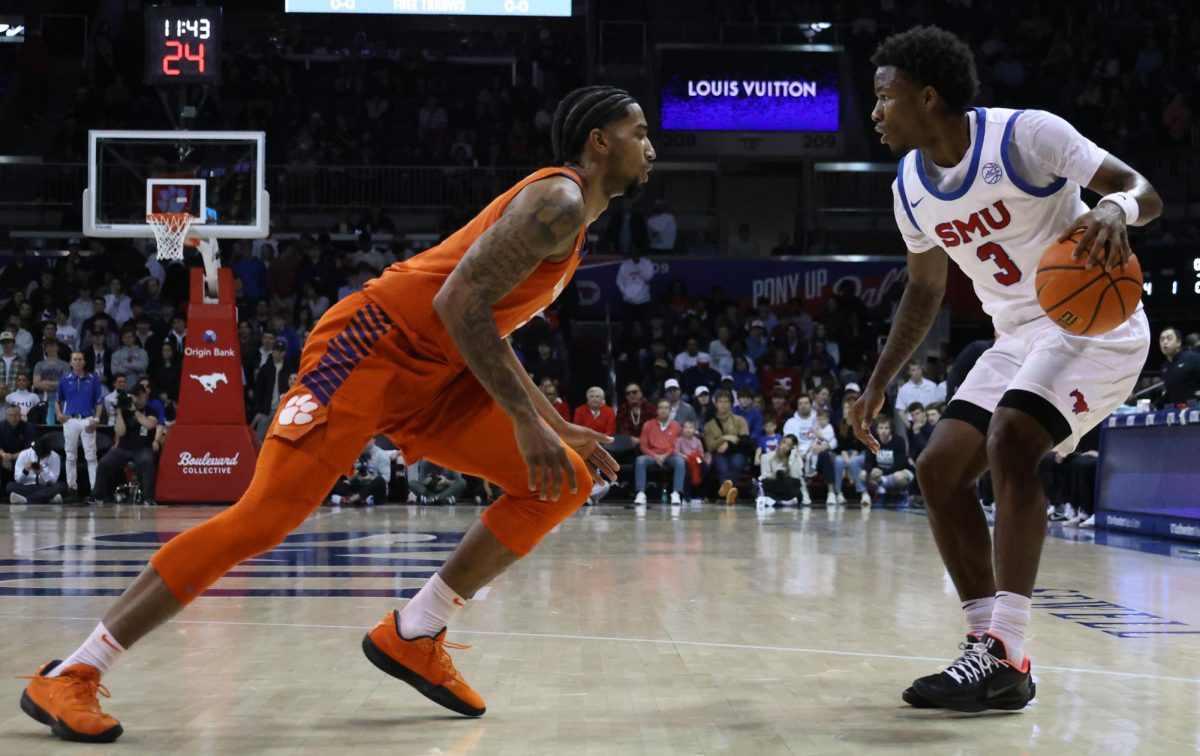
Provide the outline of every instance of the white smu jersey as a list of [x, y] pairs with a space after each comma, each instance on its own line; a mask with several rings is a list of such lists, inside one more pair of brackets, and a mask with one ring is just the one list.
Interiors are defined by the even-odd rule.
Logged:
[[1011, 332], [1015, 327], [1046, 316], [1037, 301], [1034, 276], [1042, 254], [1072, 220], [1089, 210], [1080, 197], [1080, 186], [1089, 182], [1107, 154], [1060, 118], [1044, 111], [976, 108], [969, 112], [971, 144], [961, 163], [947, 170], [934, 165], [917, 149], [901, 158], [893, 188], [896, 219], [910, 252], [919, 253], [940, 245], [970, 279], [985, 311], [1000, 332]]

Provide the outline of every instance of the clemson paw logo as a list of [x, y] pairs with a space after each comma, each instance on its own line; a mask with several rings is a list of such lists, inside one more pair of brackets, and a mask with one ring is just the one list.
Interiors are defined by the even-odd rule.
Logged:
[[303, 394], [290, 398], [279, 414], [277, 421], [279, 425], [304, 425], [312, 422], [314, 418], [312, 413], [320, 407], [314, 400], [311, 394]]

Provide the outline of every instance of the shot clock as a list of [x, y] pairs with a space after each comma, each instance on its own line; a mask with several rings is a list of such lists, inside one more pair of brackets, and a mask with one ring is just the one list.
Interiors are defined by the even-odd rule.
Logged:
[[215, 84], [219, 82], [222, 11], [221, 7], [146, 7], [145, 12], [145, 81], [149, 84]]

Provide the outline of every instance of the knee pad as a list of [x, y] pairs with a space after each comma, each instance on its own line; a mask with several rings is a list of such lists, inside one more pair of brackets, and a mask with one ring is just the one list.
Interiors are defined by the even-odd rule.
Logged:
[[593, 482], [586, 464], [572, 451], [570, 455], [577, 479], [577, 490], [573, 494], [565, 486], [558, 500], [539, 501], [537, 492], [522, 491], [520, 496], [508, 491], [484, 511], [481, 520], [497, 539], [516, 555], [522, 557], [528, 554], [546, 534], [581, 507], [587, 500], [592, 489]]

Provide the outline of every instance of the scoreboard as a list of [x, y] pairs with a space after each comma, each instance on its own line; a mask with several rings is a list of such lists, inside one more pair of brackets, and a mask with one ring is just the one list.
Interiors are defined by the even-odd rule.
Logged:
[[438, 15], [523, 16], [544, 16], [567, 17], [572, 16], [572, 0], [285, 0], [285, 12], [292, 13], [381, 14]]
[[145, 12], [145, 81], [149, 84], [217, 84], [220, 76], [220, 49], [222, 34], [222, 9], [218, 7], [146, 7]]

